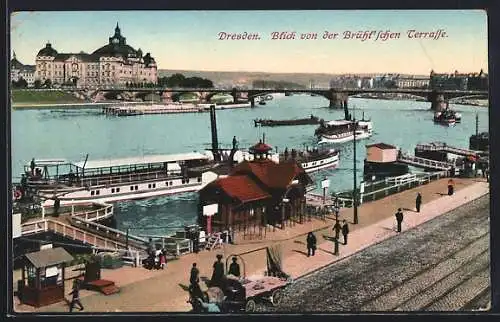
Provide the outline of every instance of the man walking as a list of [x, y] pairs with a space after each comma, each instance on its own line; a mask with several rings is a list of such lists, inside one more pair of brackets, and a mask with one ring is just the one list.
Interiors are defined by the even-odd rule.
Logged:
[[197, 298], [203, 295], [201, 289], [199, 285], [199, 271], [196, 263], [193, 263], [190, 275], [190, 284], [189, 288], [190, 294], [192, 298]]
[[69, 312], [72, 312], [76, 304], [80, 307], [80, 311], [84, 310], [84, 308], [80, 301], [79, 294], [80, 286], [80, 282], [79, 284], [78, 280], [74, 280], [73, 287], [72, 291], [68, 294], [71, 295], [72, 295], [72, 300], [70, 304]]
[[315, 235], [311, 232], [309, 232], [306, 240], [307, 244], [307, 248], [308, 252], [307, 255], [308, 257], [312, 255], [313, 256], [315, 255], [316, 245], [317, 241]]
[[349, 232], [349, 228], [346, 220], [344, 218], [342, 228], [342, 234], [344, 238], [344, 245], [347, 245], [348, 236]]
[[403, 219], [403, 214], [400, 207], [398, 210], [396, 214], [395, 215], [397, 222], [397, 232], [401, 232], [401, 226]]
[[416, 202], [416, 210], [419, 214], [421, 206], [422, 202], [422, 197], [420, 193], [421, 192], [417, 193]]
[[448, 195], [450, 196], [454, 194], [454, 183], [453, 179], [449, 179], [448, 184]]

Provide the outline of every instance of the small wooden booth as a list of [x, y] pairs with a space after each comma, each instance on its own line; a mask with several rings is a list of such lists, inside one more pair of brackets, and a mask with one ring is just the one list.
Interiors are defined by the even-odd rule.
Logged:
[[64, 288], [65, 272], [66, 263], [73, 260], [73, 256], [68, 253], [63, 247], [51, 248], [26, 254], [24, 259], [24, 263], [22, 271], [22, 279], [18, 288], [20, 295], [20, 299], [22, 303], [37, 307], [48, 305], [64, 300], [65, 292]]

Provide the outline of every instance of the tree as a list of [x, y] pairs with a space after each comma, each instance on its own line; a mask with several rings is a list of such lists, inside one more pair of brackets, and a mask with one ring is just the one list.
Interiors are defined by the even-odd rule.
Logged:
[[34, 87], [38, 89], [39, 88], [41, 88], [41, 81], [38, 79], [34, 81]]
[[52, 81], [50, 79], [46, 79], [44, 83], [43, 82], [43, 87], [50, 88], [52, 87]]
[[12, 81], [12, 88], [17, 88], [15, 89], [22, 88], [27, 88], [28, 86], [28, 82], [21, 77], [17, 80], [19, 81]]

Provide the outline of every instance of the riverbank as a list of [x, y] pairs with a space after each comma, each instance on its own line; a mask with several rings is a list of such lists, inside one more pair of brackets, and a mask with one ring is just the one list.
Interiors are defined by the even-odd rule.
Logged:
[[37, 109], [68, 109], [69, 107], [74, 108], [83, 108], [87, 109], [96, 108], [102, 108], [103, 106], [121, 104], [152, 104], [148, 102], [135, 102], [113, 101], [106, 101], [104, 102], [85, 102], [73, 103], [69, 102], [59, 103], [48, 103], [44, 102], [40, 103], [13, 103], [12, 106], [13, 109], [20, 109], [24, 110]]
[[[332, 254], [333, 244], [328, 236], [332, 236], [331, 228], [334, 222], [332, 215], [327, 216], [325, 220], [317, 219], [302, 224], [296, 223], [284, 230], [268, 231], [262, 241], [247, 241], [240, 237], [235, 245], [226, 245], [214, 251], [203, 251], [198, 254], [188, 254], [175, 261], [168, 263], [165, 270], [151, 271], [141, 268], [124, 267], [116, 270], [102, 270], [102, 278], [114, 281], [121, 289], [121, 293], [110, 296], [88, 292], [81, 298], [87, 312], [130, 312], [134, 311], [145, 312], [187, 312], [191, 306], [186, 302], [189, 270], [193, 262], [197, 262], [202, 280], [210, 277], [212, 264], [217, 253], [224, 254], [224, 259], [232, 254], [240, 254], [244, 260], [244, 269], [247, 277], [262, 276], [266, 268], [265, 246], [279, 245], [282, 253], [283, 269], [296, 279], [309, 274], [334, 262], [338, 261], [372, 245], [397, 234], [391, 227], [396, 207], [402, 207], [405, 215], [404, 231], [449, 211], [487, 193], [489, 189], [487, 184], [482, 178], [472, 179], [464, 179], [456, 178], [456, 193], [452, 196], [446, 196], [447, 180], [443, 179], [372, 202], [361, 205], [359, 209], [359, 224], [352, 225], [353, 209], [345, 208], [340, 211], [340, 220], [345, 218], [350, 224], [349, 245], [340, 245], [340, 256]], [[68, 310], [66, 303], [59, 303], [38, 309], [19, 304], [18, 298], [14, 298], [16, 312], [63, 312]], [[318, 240], [317, 256], [306, 258], [305, 235], [310, 231], [314, 231]], [[417, 191], [422, 194], [424, 202], [420, 215], [413, 211]], [[203, 288], [207, 287], [201, 282]]]

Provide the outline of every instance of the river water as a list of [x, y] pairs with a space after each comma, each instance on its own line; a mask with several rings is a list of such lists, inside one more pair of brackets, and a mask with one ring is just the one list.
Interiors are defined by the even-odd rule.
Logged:
[[[211, 138], [209, 113], [135, 116], [131, 117], [115, 117], [102, 115], [100, 109], [80, 108], [76, 110], [46, 109], [12, 110], [12, 180], [17, 182], [24, 166], [33, 158], [59, 158], [75, 161], [83, 161], [87, 152], [90, 159], [114, 158], [152, 154], [168, 154], [203, 150], [210, 145]], [[358, 184], [362, 178], [366, 144], [382, 142], [398, 146], [412, 153], [416, 144], [442, 140], [452, 146], [468, 148], [469, 136], [475, 132], [475, 114], [479, 114], [479, 131], [488, 131], [488, 108], [449, 104], [462, 115], [462, 123], [452, 127], [446, 127], [434, 124], [429, 102], [381, 100], [349, 98], [350, 110], [355, 105], [357, 118], [361, 118], [363, 111], [366, 118], [371, 118], [374, 125], [374, 135], [369, 139], [357, 142], [357, 168]], [[285, 147], [302, 149], [306, 145], [311, 146], [315, 144], [314, 125], [268, 128], [255, 128], [252, 119], [259, 118], [286, 119], [307, 117], [312, 114], [326, 120], [341, 119], [344, 115], [343, 110], [327, 109], [328, 101], [320, 96], [300, 95], [289, 96], [277, 95], [265, 105], [256, 105], [254, 109], [249, 108], [217, 111], [218, 141], [224, 146], [230, 146], [234, 134], [238, 138], [240, 148], [256, 144], [265, 132], [266, 142], [282, 151]], [[150, 235], [171, 233], [184, 224], [196, 222], [197, 193], [186, 194], [134, 201], [119, 202], [115, 207], [115, 216], [118, 229], [130, 228], [133, 235], [145, 234]], [[334, 146], [341, 150], [339, 168], [322, 172], [314, 176], [318, 184], [327, 175], [330, 179], [330, 192], [353, 189], [353, 143], [349, 142]]]

